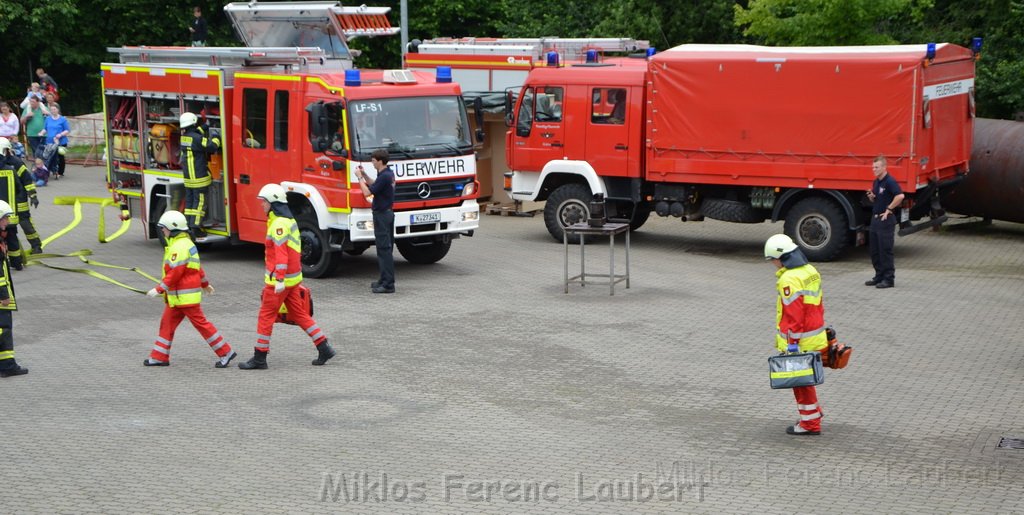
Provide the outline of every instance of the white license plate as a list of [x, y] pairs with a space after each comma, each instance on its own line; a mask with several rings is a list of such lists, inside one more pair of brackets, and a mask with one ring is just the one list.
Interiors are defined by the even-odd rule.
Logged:
[[431, 212], [429, 213], [423, 213], [410, 215], [410, 223], [415, 225], [416, 224], [427, 224], [440, 222], [441, 218], [441, 212]]

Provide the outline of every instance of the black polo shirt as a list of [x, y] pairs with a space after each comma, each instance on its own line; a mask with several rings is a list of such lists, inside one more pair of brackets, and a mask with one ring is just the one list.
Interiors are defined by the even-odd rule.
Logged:
[[902, 191], [897, 182], [890, 174], [886, 173], [881, 179], [874, 179], [872, 187], [872, 191], [875, 196], [873, 207], [873, 214], [877, 215], [883, 213], [893, 201], [894, 197], [902, 193]]

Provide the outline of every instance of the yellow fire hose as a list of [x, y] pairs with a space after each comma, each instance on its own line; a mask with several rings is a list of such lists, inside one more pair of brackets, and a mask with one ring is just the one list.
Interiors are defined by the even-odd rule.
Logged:
[[[45, 253], [39, 254], [26, 254], [25, 265], [41, 265], [52, 269], [85, 274], [135, 292], [144, 294], [149, 290], [132, 287], [93, 270], [82, 268], [74, 268], [54, 265], [44, 262], [43, 259], [53, 258], [76, 257], [86, 264], [101, 267], [132, 271], [158, 284], [159, 280], [136, 267], [126, 267], [98, 262], [86, 258], [93, 253], [91, 249], [83, 249], [66, 254]], [[105, 233], [105, 219], [103, 211], [106, 207], [120, 204], [111, 198], [93, 197], [58, 197], [53, 200], [55, 205], [74, 205], [74, 219], [66, 226], [41, 242], [42, 248], [74, 229], [82, 220], [82, 203], [100, 204], [100, 215], [98, 227], [98, 242], [103, 243], [109, 243], [126, 232], [132, 223], [130, 218], [122, 220], [120, 228], [108, 236]]]

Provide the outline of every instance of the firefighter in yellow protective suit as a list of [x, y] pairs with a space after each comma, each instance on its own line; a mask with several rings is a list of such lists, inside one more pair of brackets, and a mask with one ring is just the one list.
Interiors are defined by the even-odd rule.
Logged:
[[[13, 325], [13, 313], [17, 308], [12, 280], [8, 265], [5, 246], [0, 241], [0, 378], [23, 375], [28, 373], [28, 369], [19, 365], [15, 360], [14, 343], [12, 331]], [[4, 201], [0, 201], [0, 232], [5, 230], [12, 225], [10, 218], [14, 213], [10, 205]]]
[[31, 218], [30, 207], [38, 208], [39, 202], [37, 196], [35, 181], [23, 160], [14, 154], [10, 141], [6, 138], [0, 138], [0, 160], [4, 160], [15, 172], [15, 179], [21, 186], [16, 195], [16, 208], [18, 223], [25, 232], [25, 237], [29, 241], [32, 254], [42, 254], [41, 239], [32, 222]]
[[[767, 239], [764, 250], [765, 258], [777, 267], [777, 322], [776, 348], [781, 352], [820, 352], [828, 346], [820, 275], [789, 236], [778, 234]], [[796, 424], [785, 429], [788, 435], [820, 435], [822, 412], [814, 386], [793, 387], [800, 417]]]
[[219, 151], [220, 145], [219, 137], [215, 137], [207, 133], [210, 129], [199, 126], [197, 116], [193, 113], [188, 112], [181, 114], [179, 121], [181, 133], [180, 141], [181, 163], [186, 191], [186, 203], [184, 213], [193, 234], [196, 238], [202, 238], [207, 235], [202, 227], [202, 222], [206, 212], [208, 191], [212, 181], [208, 166], [210, 155]]
[[[10, 206], [17, 206], [17, 199], [26, 194], [24, 186], [18, 179], [16, 165], [8, 161], [4, 156], [0, 156], [0, 199]], [[3, 242], [6, 246], [5, 250], [9, 263], [10, 268], [20, 271], [23, 267], [23, 254], [17, 234], [17, 226], [19, 219], [17, 211], [8, 215], [9, 223], [4, 232]]]

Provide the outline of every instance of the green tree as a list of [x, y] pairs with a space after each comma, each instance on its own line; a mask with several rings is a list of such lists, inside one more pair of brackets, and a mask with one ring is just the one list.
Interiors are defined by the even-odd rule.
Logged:
[[769, 45], [811, 46], [816, 45], [873, 45], [898, 43], [898, 34], [907, 32], [920, 25], [926, 11], [933, 5], [933, 0], [751, 0], [748, 7], [735, 6], [735, 23], [743, 28], [743, 34]]

